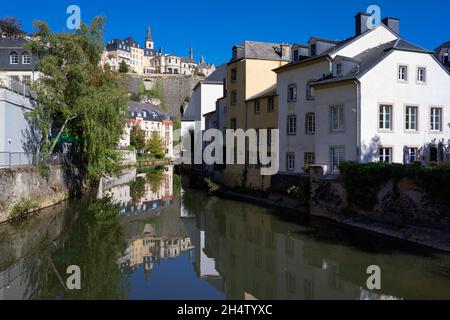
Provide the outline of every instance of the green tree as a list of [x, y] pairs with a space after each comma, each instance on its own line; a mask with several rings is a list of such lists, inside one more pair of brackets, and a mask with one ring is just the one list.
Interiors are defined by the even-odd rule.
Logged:
[[33, 86], [37, 94], [38, 107], [30, 114], [30, 119], [34, 119], [34, 123], [42, 132], [41, 151], [44, 155], [44, 160], [50, 156], [63, 133], [74, 137], [80, 142], [82, 163], [90, 179], [97, 179], [105, 172], [114, 170], [119, 156], [116, 149], [123, 132], [128, 99], [127, 93], [121, 84], [122, 80], [119, 75], [101, 67], [100, 60], [103, 47], [103, 35], [105, 19], [97, 16], [90, 25], [82, 24], [81, 28], [73, 33], [52, 33], [45, 22], [39, 21], [35, 23], [34, 40], [28, 45], [29, 49], [34, 55], [38, 55], [40, 59], [35, 68], [45, 76], [34, 82]]
[[125, 74], [129, 72], [129, 67], [127, 63], [123, 60], [122, 60], [119, 65], [119, 71], [120, 73], [124, 73]]
[[147, 151], [153, 155], [157, 158], [163, 158], [165, 155], [165, 146], [164, 142], [160, 137], [158, 133], [154, 132], [153, 132], [151, 136], [151, 137], [147, 143]]
[[139, 124], [137, 124], [132, 127], [130, 134], [130, 145], [135, 148], [138, 152], [142, 152], [145, 148], [146, 146], [145, 131], [141, 128]]

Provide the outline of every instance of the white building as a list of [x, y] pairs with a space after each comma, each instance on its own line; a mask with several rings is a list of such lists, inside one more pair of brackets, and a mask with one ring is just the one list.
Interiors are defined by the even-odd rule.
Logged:
[[0, 167], [12, 165], [27, 165], [33, 163], [33, 159], [36, 155], [38, 151], [38, 147], [34, 141], [32, 131], [26, 119], [26, 113], [32, 111], [35, 106], [34, 100], [30, 98], [31, 94], [27, 86], [11, 77], [5, 76], [0, 76]]
[[328, 172], [337, 172], [339, 163], [346, 161], [371, 162], [378, 161], [405, 163], [420, 161], [440, 161], [447, 157], [444, 148], [450, 137], [450, 75], [433, 53], [403, 40], [399, 35], [399, 19], [385, 18], [382, 24], [372, 29], [367, 29], [368, 14], [357, 14], [356, 19], [356, 35], [340, 43], [314, 38], [309, 41], [310, 57], [293, 62], [277, 69], [277, 90], [279, 95], [280, 169], [281, 173], [302, 173], [308, 164], [326, 165]]
[[156, 106], [149, 103], [142, 103], [131, 101], [130, 100], [128, 108], [129, 107], [130, 116], [124, 130], [124, 134], [119, 143], [119, 148], [126, 148], [130, 146], [131, 128], [136, 125], [139, 125], [141, 129], [145, 132], [145, 137], [146, 141], [150, 140], [153, 134], [157, 134], [164, 143], [165, 147], [165, 154], [166, 158], [173, 158], [174, 156], [173, 150], [174, 146], [173, 123], [173, 116], [162, 112]]
[[224, 80], [226, 77], [226, 66], [222, 65], [213, 73], [203, 81], [199, 82], [194, 89], [189, 103], [182, 117], [181, 124], [182, 135], [183, 137], [191, 131], [195, 129], [195, 122], [201, 122], [202, 124], [201, 128], [202, 132], [206, 128], [204, 115], [212, 112], [216, 110], [216, 101], [224, 96]]

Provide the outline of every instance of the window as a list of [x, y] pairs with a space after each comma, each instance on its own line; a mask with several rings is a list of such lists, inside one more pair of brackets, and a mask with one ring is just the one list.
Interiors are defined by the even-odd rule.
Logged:
[[314, 88], [312, 86], [312, 82], [314, 81], [309, 81], [307, 84], [307, 86], [306, 91], [307, 89], [306, 96], [307, 100], [313, 100], [314, 98]]
[[418, 148], [407, 148], [407, 155], [408, 163], [413, 163], [418, 161], [418, 155], [419, 153]]
[[406, 122], [405, 129], [409, 131], [417, 131], [418, 126], [417, 125], [417, 120], [418, 108], [416, 107], [407, 106], [406, 109]]
[[305, 153], [305, 158], [304, 160], [305, 166], [311, 165], [315, 164], [315, 153]]
[[232, 91], [231, 94], [231, 105], [236, 105], [237, 103], [237, 95], [236, 91]]
[[237, 80], [237, 71], [234, 67], [231, 71], [231, 82], [236, 82]]
[[23, 75], [22, 78], [22, 82], [27, 85], [30, 85], [31, 83], [31, 76], [29, 75]]
[[390, 105], [380, 105], [379, 114], [379, 129], [382, 130], [392, 130], [392, 106]]
[[268, 98], [268, 110], [269, 114], [270, 112], [274, 112], [274, 98]]
[[19, 62], [19, 56], [16, 52], [12, 52], [10, 55], [10, 64], [18, 64]]
[[344, 162], [345, 162], [345, 151], [343, 147], [332, 147], [331, 150], [331, 168], [333, 172], [335, 172], [339, 171], [339, 165]]
[[408, 67], [403, 65], [399, 66], [398, 74], [398, 78], [400, 81], [404, 81], [404, 82], [408, 81]]
[[286, 167], [288, 171], [295, 171], [295, 154], [291, 153], [288, 153], [286, 157]]
[[342, 65], [341, 63], [337, 63], [336, 66], [336, 74], [337, 76], [341, 76], [342, 74]]
[[387, 163], [391, 163], [392, 161], [392, 148], [380, 148], [379, 151], [379, 161], [382, 162]]
[[423, 67], [419, 67], [417, 70], [417, 81], [420, 83], [426, 83], [426, 68]]
[[343, 107], [341, 106], [332, 106], [331, 109], [331, 127], [332, 131], [343, 131], [344, 129], [344, 118]]
[[31, 58], [30, 54], [29, 54], [26, 52], [25, 51], [22, 55], [22, 64], [31, 64]]
[[430, 119], [431, 127], [431, 131], [442, 131], [442, 108], [431, 108], [431, 115]]
[[309, 134], [315, 134], [316, 128], [315, 119], [315, 115], [314, 113], [310, 113], [306, 115], [306, 133]]
[[287, 132], [288, 135], [296, 135], [297, 131], [297, 119], [295, 115], [292, 115], [288, 117]]
[[297, 99], [297, 89], [296, 85], [290, 85], [288, 88], [288, 102], [295, 102]]
[[268, 129], [267, 136], [268, 141], [268, 145], [272, 145], [273, 143], [272, 134], [272, 130], [275, 130], [273, 129]]
[[255, 113], [258, 114], [261, 112], [260, 103], [259, 99], [258, 101], [255, 101]]
[[231, 119], [231, 128], [232, 130], [236, 130], [237, 128], [237, 122], [235, 118]]

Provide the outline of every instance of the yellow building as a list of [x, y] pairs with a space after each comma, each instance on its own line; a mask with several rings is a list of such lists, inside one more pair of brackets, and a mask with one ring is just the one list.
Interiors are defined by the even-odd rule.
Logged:
[[[278, 100], [276, 92], [276, 75], [273, 70], [288, 63], [291, 58], [291, 47], [287, 44], [279, 44], [248, 41], [233, 47], [233, 56], [227, 67], [227, 119], [227, 129], [242, 129], [246, 131], [250, 129], [278, 129]], [[261, 176], [259, 166], [228, 165], [224, 173], [224, 181], [229, 187], [243, 186], [256, 190], [267, 189], [270, 185], [270, 176]]]

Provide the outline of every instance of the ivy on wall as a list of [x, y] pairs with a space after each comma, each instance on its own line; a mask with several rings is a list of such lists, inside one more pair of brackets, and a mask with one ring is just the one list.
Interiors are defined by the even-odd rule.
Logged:
[[410, 165], [379, 163], [374, 163], [362, 164], [351, 162], [340, 164], [340, 169], [349, 204], [355, 206], [368, 210], [373, 209], [377, 202], [377, 194], [382, 186], [391, 181], [394, 183], [394, 191], [398, 190], [397, 186], [399, 181], [404, 178], [408, 178], [414, 181], [415, 184], [424, 190], [429, 198], [433, 201], [450, 205], [450, 163], [438, 164], [434, 164], [427, 166], [423, 166], [419, 163]]

